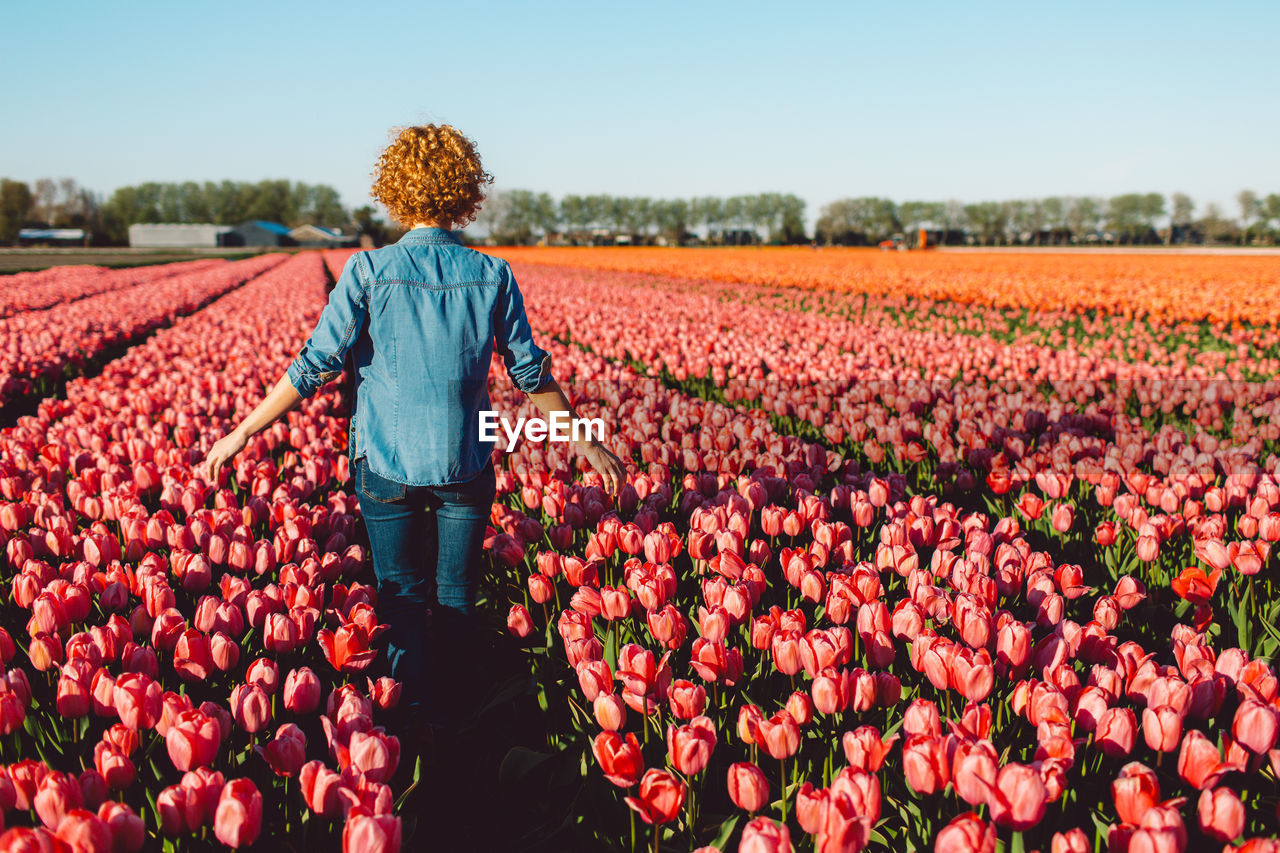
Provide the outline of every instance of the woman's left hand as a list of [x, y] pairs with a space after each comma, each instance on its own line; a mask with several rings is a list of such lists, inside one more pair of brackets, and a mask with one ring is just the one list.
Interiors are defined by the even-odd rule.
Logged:
[[245, 446], [246, 440], [241, 434], [239, 430], [234, 430], [216, 442], [200, 465], [200, 469], [210, 483], [217, 485], [219, 473], [223, 466], [228, 465]]

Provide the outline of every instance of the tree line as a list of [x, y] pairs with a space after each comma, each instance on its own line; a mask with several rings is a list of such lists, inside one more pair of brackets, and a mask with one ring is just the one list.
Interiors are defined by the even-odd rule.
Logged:
[[[258, 181], [150, 182], [118, 188], [106, 200], [79, 185], [72, 178], [42, 178], [31, 184], [5, 178], [0, 180], [0, 242], [9, 243], [16, 241], [20, 227], [83, 228], [93, 233], [96, 243], [127, 244], [130, 224], [154, 222], [235, 225], [251, 220], [266, 220], [294, 227], [307, 223], [329, 227], [352, 224], [354, 215], [342, 206], [338, 191], [331, 186], [276, 179]], [[374, 213], [372, 206], [355, 211], [355, 220], [364, 219], [373, 225]]]
[[870, 197], [840, 199], [823, 207], [815, 226], [815, 240], [830, 244], [869, 245], [900, 234], [910, 238], [920, 229], [928, 229], [934, 241], [986, 245], [1056, 245], [1093, 242], [1111, 242], [1125, 244], [1231, 242], [1276, 242], [1280, 237], [1280, 193], [1261, 197], [1249, 189], [1238, 193], [1239, 219], [1233, 219], [1212, 202], [1196, 217], [1195, 204], [1187, 194], [1131, 193], [1110, 197], [1075, 196], [967, 203], [956, 201], [912, 201], [897, 203], [887, 199]]
[[1128, 244], [1230, 242], [1280, 242], [1280, 193], [1261, 197], [1247, 189], [1237, 195], [1239, 218], [1229, 217], [1217, 204], [1209, 203], [1197, 217], [1195, 203], [1187, 194], [1131, 193], [1112, 197], [1068, 196], [969, 203], [958, 201], [896, 201], [877, 197], [841, 198], [822, 207], [811, 239], [804, 228], [805, 201], [791, 194], [768, 193], [721, 198], [659, 199], [597, 195], [566, 195], [557, 200], [549, 194], [522, 190], [495, 191], [477, 220], [487, 228], [492, 241], [504, 244], [613, 242], [618, 235], [638, 243], [797, 243], [813, 241], [831, 245], [872, 245], [900, 236], [912, 241], [920, 229], [928, 230], [931, 241], [952, 244], [1005, 245], [1059, 245], [1096, 242]]
[[[552, 196], [548, 193], [514, 189], [493, 192], [476, 219], [493, 241], [506, 244], [619, 242], [681, 244], [806, 243], [873, 245], [900, 234], [910, 240], [923, 227], [934, 242], [987, 245], [1058, 245], [1095, 242], [1131, 244], [1227, 242], [1243, 244], [1280, 242], [1280, 192], [1263, 196], [1246, 189], [1236, 196], [1238, 215], [1232, 216], [1212, 202], [1199, 211], [1187, 194], [1131, 193], [1111, 197], [1067, 196], [969, 203], [958, 201], [897, 201], [876, 197], [841, 198], [822, 207], [811, 238], [805, 230], [805, 201], [793, 194], [775, 193], [666, 199], [602, 194]], [[125, 244], [130, 224], [145, 222], [238, 224], [250, 220], [274, 221], [293, 227], [306, 223], [331, 227], [352, 224], [379, 243], [399, 235], [368, 205], [349, 212], [332, 186], [275, 179], [258, 181], [148, 182], [115, 190], [105, 201], [70, 178], [42, 178], [32, 183], [0, 178], [0, 243], [14, 243], [21, 227], [81, 227], [93, 233], [96, 243]]]
[[601, 194], [586, 195], [568, 194], [557, 200], [547, 193], [516, 189], [492, 193], [476, 219], [498, 244], [525, 244], [539, 241], [584, 243], [612, 241], [620, 234], [639, 242], [688, 243], [694, 228], [703, 228], [706, 241], [720, 244], [755, 242], [788, 243], [807, 242], [804, 220], [805, 202], [794, 194], [764, 193], [726, 197], [705, 196], [686, 199], [659, 199]]

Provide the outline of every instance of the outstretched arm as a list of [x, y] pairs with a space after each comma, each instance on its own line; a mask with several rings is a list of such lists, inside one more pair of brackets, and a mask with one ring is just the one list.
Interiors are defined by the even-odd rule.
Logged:
[[201, 465], [202, 472], [211, 483], [217, 483], [219, 471], [233, 459], [245, 446], [248, 439], [272, 424], [278, 418], [297, 407], [304, 398], [294, 387], [288, 376], [284, 374], [269, 393], [233, 431], [216, 442]]
[[321, 386], [340, 375], [346, 353], [353, 344], [364, 323], [366, 311], [363, 289], [357, 274], [360, 257], [359, 252], [348, 259], [313, 332], [285, 373], [258, 406], [230, 433], [215, 444], [202, 464], [207, 480], [216, 483], [219, 471], [243, 449], [248, 439], [297, 406], [304, 399], [314, 395]]
[[[622, 486], [626, 481], [626, 470], [620, 459], [597, 440], [593, 438], [586, 441], [575, 441], [578, 449], [602, 478], [609, 493], [615, 496], [619, 494]], [[527, 393], [529, 399], [548, 420], [557, 412], [566, 412], [571, 420], [575, 417], [572, 407], [555, 379], [551, 378], [536, 391]]]

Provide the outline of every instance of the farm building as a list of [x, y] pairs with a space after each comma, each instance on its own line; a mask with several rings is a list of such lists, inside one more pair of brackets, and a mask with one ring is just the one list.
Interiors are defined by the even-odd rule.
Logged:
[[228, 245], [223, 241], [232, 230], [231, 226], [205, 223], [196, 224], [174, 223], [135, 223], [129, 227], [129, 244], [133, 247], [197, 247], [210, 248]]
[[303, 247], [312, 247], [335, 248], [352, 246], [356, 245], [357, 239], [355, 235], [345, 233], [340, 229], [304, 224], [290, 231], [289, 235], [296, 245]]
[[290, 229], [281, 224], [262, 220], [254, 220], [242, 224], [232, 229], [225, 239], [223, 245], [251, 247], [268, 247], [291, 246], [295, 243], [290, 235]]

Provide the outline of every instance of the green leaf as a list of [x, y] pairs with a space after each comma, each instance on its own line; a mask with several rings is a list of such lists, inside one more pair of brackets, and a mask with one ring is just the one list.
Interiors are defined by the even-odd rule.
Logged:
[[737, 825], [740, 815], [736, 814], [721, 824], [720, 833], [712, 844], [717, 848], [723, 850], [727, 848], [728, 841]]
[[502, 705], [528, 692], [530, 678], [526, 673], [520, 673], [508, 679], [498, 686], [491, 694], [492, 698], [486, 703], [478, 713], [481, 717], [489, 711]]
[[511, 783], [516, 782], [526, 777], [553, 756], [520, 746], [516, 746], [509, 750], [502, 760], [498, 774], [499, 781], [503, 783]]

